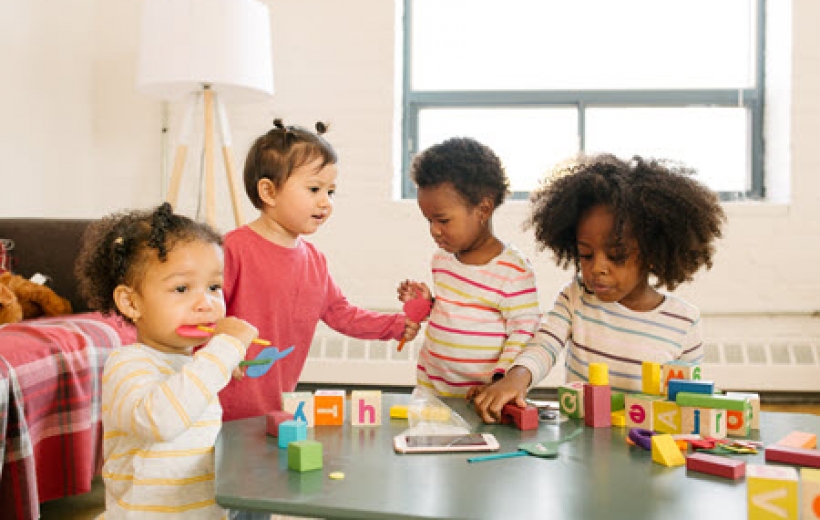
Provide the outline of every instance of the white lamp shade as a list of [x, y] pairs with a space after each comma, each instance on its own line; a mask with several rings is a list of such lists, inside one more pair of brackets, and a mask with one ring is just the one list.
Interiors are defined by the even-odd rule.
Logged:
[[209, 85], [222, 95], [233, 100], [261, 100], [273, 94], [273, 76], [271, 50], [269, 8], [257, 0], [144, 0], [141, 45], [138, 64], [137, 87], [140, 91], [163, 99], [172, 100]]

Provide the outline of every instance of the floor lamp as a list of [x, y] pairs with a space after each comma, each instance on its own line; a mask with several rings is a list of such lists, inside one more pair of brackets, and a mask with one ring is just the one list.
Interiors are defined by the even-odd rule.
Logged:
[[202, 105], [206, 221], [213, 226], [216, 220], [215, 165], [215, 132], [219, 131], [222, 144], [222, 152], [236, 225], [244, 224], [240, 205], [239, 184], [235, 170], [231, 138], [223, 98], [233, 101], [257, 101], [269, 98], [273, 92], [273, 80], [269, 15], [267, 7], [257, 0], [145, 0], [143, 5], [142, 30], [136, 87], [142, 92], [170, 101], [186, 98], [186, 104], [180, 128], [166, 200], [176, 207], [186, 162], [195, 115]]

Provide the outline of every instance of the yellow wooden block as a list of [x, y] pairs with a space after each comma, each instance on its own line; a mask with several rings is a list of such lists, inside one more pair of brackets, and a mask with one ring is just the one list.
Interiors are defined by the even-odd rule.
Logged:
[[627, 422], [626, 417], [625, 410], [618, 410], [611, 413], [611, 425], [619, 427], [625, 427]]
[[804, 520], [820, 520], [820, 469], [802, 468], [800, 470], [801, 505], [800, 509], [802, 513], [801, 518]]
[[407, 405], [392, 405], [389, 410], [390, 418], [404, 419], [408, 419], [408, 409]]
[[652, 458], [654, 462], [670, 467], [680, 466], [685, 464], [685, 459], [672, 436], [668, 434], [659, 434], [651, 437], [651, 446]]
[[681, 417], [680, 408], [676, 403], [663, 400], [657, 400], [652, 402], [653, 428], [655, 432], [670, 434], [676, 434], [681, 433]]
[[776, 519], [798, 520], [798, 474], [795, 468], [783, 466], [769, 466], [748, 464], [746, 473], [747, 487], [747, 508], [749, 520], [760, 520]]
[[604, 386], [609, 384], [608, 373], [608, 365], [604, 363], [590, 363], [588, 367], [589, 375], [589, 384], [596, 386]]
[[661, 366], [659, 363], [649, 362], [642, 362], [642, 391], [644, 394], [655, 395], [662, 395], [661, 374]]

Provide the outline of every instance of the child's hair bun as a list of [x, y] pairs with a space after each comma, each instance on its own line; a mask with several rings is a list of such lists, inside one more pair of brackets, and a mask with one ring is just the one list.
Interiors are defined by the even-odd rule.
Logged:
[[273, 123], [274, 127], [278, 129], [282, 130], [286, 129], [282, 119], [280, 118], [274, 118]]
[[322, 121], [318, 121], [315, 125], [316, 130], [319, 135], [326, 133], [328, 129], [328, 125]]

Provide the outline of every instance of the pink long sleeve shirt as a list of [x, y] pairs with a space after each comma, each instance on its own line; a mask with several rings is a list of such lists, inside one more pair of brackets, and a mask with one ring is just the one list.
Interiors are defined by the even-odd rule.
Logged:
[[[329, 274], [325, 256], [312, 244], [301, 239], [294, 248], [283, 247], [269, 241], [244, 225], [227, 234], [224, 242], [225, 260], [224, 290], [228, 316], [235, 316], [246, 320], [258, 328], [260, 337], [268, 340], [281, 351], [293, 346], [294, 350], [286, 356], [276, 361], [268, 372], [261, 376], [232, 380], [219, 395], [226, 421], [262, 415], [281, 408], [281, 393], [294, 391], [306, 359], [318, 321], [322, 320], [331, 328], [343, 334], [361, 339], [397, 340], [403, 336], [405, 317], [403, 313], [388, 314], [369, 311], [350, 304]], [[246, 357], [252, 360], [265, 347], [251, 344]]]

